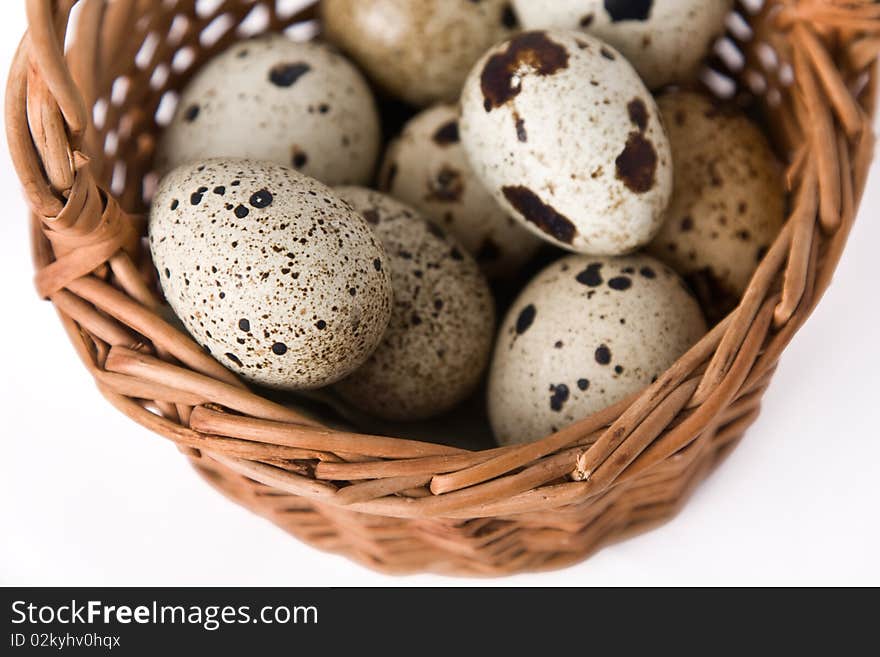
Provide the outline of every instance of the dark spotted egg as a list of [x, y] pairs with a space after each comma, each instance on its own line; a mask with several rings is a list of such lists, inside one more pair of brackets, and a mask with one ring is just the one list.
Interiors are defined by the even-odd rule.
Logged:
[[653, 98], [630, 65], [617, 51], [596, 38], [577, 31], [524, 32], [490, 50], [476, 65], [467, 79], [462, 98], [461, 138], [475, 172], [502, 207], [535, 234], [569, 251], [602, 255], [617, 255], [631, 252], [648, 243], [659, 228], [672, 191], [672, 164], [668, 140]]
[[517, 25], [509, 0], [323, 0], [320, 4], [325, 37], [351, 55], [376, 82], [392, 95], [414, 105], [423, 106], [440, 101], [451, 101], [458, 98], [467, 71], [487, 48], [509, 35]]
[[280, 34], [237, 43], [204, 65], [183, 91], [175, 115], [164, 133], [158, 148], [156, 165], [163, 172], [182, 164], [214, 157], [240, 157], [274, 162], [292, 167], [329, 185], [364, 183], [372, 177], [380, 149], [380, 126], [375, 100], [363, 76], [343, 57], [325, 44], [293, 42]]
[[392, 292], [388, 263], [384, 250], [365, 221], [326, 186], [287, 167], [264, 162], [216, 159], [179, 167], [161, 179], [149, 216], [149, 243], [165, 297], [190, 334], [217, 360], [249, 382], [281, 389], [309, 389], [328, 385], [346, 376], [363, 363], [379, 343], [391, 317]]
[[658, 101], [670, 138], [676, 174], [674, 192], [664, 225], [648, 249], [690, 281], [707, 308], [719, 315], [731, 310], [745, 290], [755, 270], [782, 227], [785, 217], [786, 194], [782, 166], [760, 128], [735, 108], [720, 105], [704, 94], [673, 90], [661, 96]]
[[516, 272], [536, 253], [542, 242], [513, 219], [486, 190], [474, 174], [459, 138], [458, 109], [451, 105], [437, 105], [416, 116], [404, 128], [399, 138], [392, 143], [386, 154], [380, 178], [384, 190], [392, 196], [412, 206], [426, 217], [451, 232], [477, 260], [484, 272], [491, 277], [502, 277]]
[[389, 326], [380, 345], [365, 364], [335, 387], [342, 397], [357, 408], [377, 417], [393, 420], [413, 420], [424, 419], [447, 411], [470, 395], [477, 386], [488, 363], [494, 332], [494, 305], [488, 285], [474, 260], [455, 240], [438, 227], [421, 219], [412, 209], [382, 194], [361, 188], [339, 188], [336, 192], [366, 218], [387, 251], [394, 292], [394, 306]]
[[648, 386], [705, 334], [706, 326], [700, 307], [677, 273], [649, 256], [595, 257], [579, 255], [566, 257], [548, 267], [530, 282], [511, 308], [500, 329], [489, 377], [488, 399], [490, 419], [499, 444], [529, 443], [555, 432]]
[[726, 19], [733, 6], [733, 0], [512, 0], [525, 29], [581, 29], [601, 38], [611, 44], [628, 58], [651, 89], [656, 89], [670, 83], [686, 81], [695, 75], [700, 62], [708, 52], [713, 42], [724, 32]]

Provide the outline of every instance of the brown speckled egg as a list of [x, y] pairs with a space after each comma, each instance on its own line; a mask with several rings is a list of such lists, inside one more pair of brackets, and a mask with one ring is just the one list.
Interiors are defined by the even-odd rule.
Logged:
[[705, 334], [706, 325], [699, 305], [676, 273], [651, 257], [638, 255], [621, 257], [570, 256], [557, 261], [532, 280], [512, 306], [499, 331], [489, 378], [488, 401], [490, 418], [496, 438], [501, 444], [528, 443], [549, 435], [648, 386]]
[[484, 188], [473, 172], [459, 138], [457, 107], [449, 105], [438, 105], [419, 114], [405, 126], [399, 138], [392, 143], [386, 154], [380, 178], [384, 191], [408, 204], [439, 225], [449, 230], [477, 260], [484, 272], [491, 277], [503, 277], [516, 272], [537, 252], [542, 242], [510, 217]]
[[366, 360], [381, 340], [391, 315], [392, 292], [387, 255], [366, 222], [327, 187], [286, 167], [264, 162], [216, 159], [179, 167], [162, 179], [152, 205], [149, 222], [149, 240], [153, 259], [168, 303], [191, 334], [214, 358], [249, 382], [281, 389], [309, 389], [328, 385], [351, 373]]
[[670, 83], [684, 81], [694, 76], [702, 59], [708, 52], [712, 43], [724, 32], [726, 18], [733, 7], [733, 0], [513, 0], [513, 4], [525, 29], [582, 29], [610, 43], [629, 59], [650, 88], [655, 89]]
[[491, 49], [475, 66], [466, 83], [462, 98], [461, 138], [475, 172], [500, 204], [532, 232], [563, 248], [580, 253], [615, 255], [631, 252], [648, 243], [658, 230], [672, 191], [672, 165], [669, 144], [653, 98], [630, 65], [620, 54], [594, 37], [576, 31], [525, 32]]
[[237, 157], [271, 161], [292, 167], [329, 185], [366, 183], [372, 177], [380, 149], [380, 126], [375, 102], [364, 78], [346, 59], [324, 44], [294, 42], [283, 36], [275, 35], [237, 43], [204, 65], [183, 91], [177, 110], [158, 147], [156, 165], [163, 172], [184, 163], [216, 157]]
[[509, 34], [517, 24], [508, 0], [328, 0], [322, 0], [321, 5], [323, 23], [327, 38], [350, 54], [379, 85], [395, 96], [412, 104], [422, 106], [439, 101], [450, 101], [457, 98], [468, 70], [486, 49]]
[[336, 192], [367, 219], [387, 252], [394, 292], [394, 306], [389, 326], [379, 347], [362, 367], [335, 388], [348, 403], [371, 415], [392, 420], [417, 420], [440, 414], [465, 399], [476, 387], [488, 362], [494, 331], [494, 306], [487, 283], [473, 259], [441, 229], [423, 220], [410, 208], [382, 194], [361, 188], [340, 188]]
[[670, 137], [676, 174], [674, 193], [664, 226], [649, 247], [650, 252], [667, 263], [687, 278], [707, 306], [722, 311], [729, 310], [744, 292], [756, 267], [783, 226], [785, 214], [785, 193], [782, 168], [765, 137], [756, 125], [736, 110], [716, 105], [712, 99], [698, 93], [675, 91], [660, 97], [659, 103]]

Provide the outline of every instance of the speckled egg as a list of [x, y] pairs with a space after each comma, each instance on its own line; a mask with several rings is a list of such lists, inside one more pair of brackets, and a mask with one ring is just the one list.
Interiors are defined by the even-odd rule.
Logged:
[[504, 277], [517, 271], [537, 252], [542, 242], [509, 216], [486, 190], [474, 174], [460, 141], [457, 108], [450, 105], [438, 105], [419, 114], [405, 126], [399, 138], [391, 144], [386, 154], [380, 177], [383, 190], [413, 207], [424, 216], [449, 230], [476, 259], [485, 273], [491, 277]]
[[249, 382], [281, 389], [309, 389], [328, 385], [351, 373], [366, 360], [381, 340], [391, 315], [392, 293], [389, 266], [383, 248], [366, 222], [326, 186], [289, 168], [265, 162], [214, 159], [177, 168], [162, 179], [152, 205], [149, 222], [149, 240], [153, 259], [168, 303], [191, 334], [217, 360]]
[[633, 251], [650, 241], [659, 228], [672, 191], [672, 165], [669, 145], [655, 102], [629, 63], [616, 51], [591, 35], [568, 31], [524, 32], [490, 50], [477, 64], [467, 79], [462, 98], [461, 138], [475, 172], [499, 203], [532, 232], [559, 246], [575, 252], [604, 255], [617, 255]]
[[648, 250], [687, 278], [706, 304], [723, 312], [735, 304], [745, 290], [755, 269], [781, 229], [785, 216], [785, 190], [782, 167], [760, 129], [737, 110], [720, 106], [707, 96], [692, 92], [675, 91], [661, 96], [658, 102], [669, 133], [676, 173], [676, 182], [667, 220]]
[[326, 45], [315, 43], [300, 43], [275, 35], [238, 43], [203, 66], [182, 93], [175, 115], [163, 135], [157, 151], [156, 166], [162, 172], [185, 163], [216, 157], [237, 157], [271, 161], [292, 167], [329, 185], [366, 183], [372, 177], [380, 150], [380, 125], [375, 101], [362, 75], [342, 56]]
[[321, 4], [323, 24], [327, 38], [350, 54], [377, 83], [394, 96], [417, 106], [457, 99], [468, 70], [487, 48], [508, 36], [518, 24], [508, 0], [324, 0]]
[[394, 292], [394, 306], [389, 326], [379, 347], [362, 367], [335, 388], [348, 403], [371, 415], [392, 420], [417, 420], [440, 414], [465, 399], [477, 386], [488, 362], [494, 331], [494, 306], [487, 283], [473, 259], [439, 227], [423, 220], [410, 208], [382, 194], [361, 188], [339, 188], [336, 192], [366, 218], [387, 251]]
[[581, 29], [595, 35], [611, 44], [629, 59], [650, 88], [655, 89], [670, 83], [685, 81], [696, 75], [701, 60], [705, 57], [714, 41], [724, 33], [726, 18], [734, 5], [732, 0], [512, 0], [518, 15], [525, 29]]
[[595, 257], [579, 255], [563, 258], [544, 270], [529, 284], [511, 308], [500, 329], [490, 372], [488, 395], [489, 414], [496, 439], [502, 444], [531, 442], [555, 432], [648, 386], [705, 334], [706, 324], [699, 306], [676, 272], [649, 256]]

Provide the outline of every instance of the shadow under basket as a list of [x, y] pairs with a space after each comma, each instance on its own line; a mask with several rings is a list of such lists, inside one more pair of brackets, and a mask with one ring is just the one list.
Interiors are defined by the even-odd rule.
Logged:
[[387, 572], [431, 571], [467, 575], [496, 575], [564, 566], [584, 558], [603, 545], [668, 519], [754, 420], [779, 356], [828, 286], [853, 224], [872, 158], [877, 56], [880, 51], [880, 5], [864, 0], [757, 0], [738, 5], [701, 78], [711, 89], [741, 101], [761, 121], [786, 165], [791, 214], [737, 308], [645, 391], [534, 444], [474, 451], [437, 443], [361, 434], [321, 423], [309, 409], [247, 388], [166, 318], [144, 238], [146, 202], [156, 185], [151, 165], [156, 139], [181, 89], [198, 65], [236, 40], [266, 31], [287, 31], [294, 38], [311, 39], [319, 30], [315, 3], [291, 12], [284, 1], [26, 0], [29, 26], [10, 71], [5, 109], [11, 154], [30, 206], [37, 292], [52, 302], [78, 354], [107, 400], [133, 420], [175, 443], [209, 482], [234, 500], [309, 543]]

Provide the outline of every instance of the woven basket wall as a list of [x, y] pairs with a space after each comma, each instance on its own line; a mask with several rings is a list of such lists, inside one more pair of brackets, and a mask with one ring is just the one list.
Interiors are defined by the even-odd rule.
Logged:
[[9, 75], [6, 109], [11, 155], [30, 205], [37, 290], [53, 304], [79, 356], [107, 400], [130, 418], [176, 444], [201, 474], [225, 494], [311, 544], [389, 572], [430, 570], [460, 574], [491, 575], [562, 566], [581, 559], [602, 545], [665, 520], [753, 422], [779, 356], [827, 288], [855, 217], [873, 154], [872, 120], [877, 80], [875, 63], [880, 47], [880, 5], [864, 0], [780, 0], [742, 3], [704, 78], [716, 90], [734, 94], [755, 109], [788, 167], [791, 216], [757, 272], [739, 307], [644, 392], [531, 445], [473, 451], [447, 446], [325, 427], [304, 404], [268, 399], [248, 389], [167, 320], [144, 240], [146, 202], [156, 182], [150, 171], [156, 137], [179, 91], [199, 64], [244, 35], [289, 29], [303, 39], [315, 34], [315, 5], [290, 13], [282, 0], [26, 0], [29, 25]]

